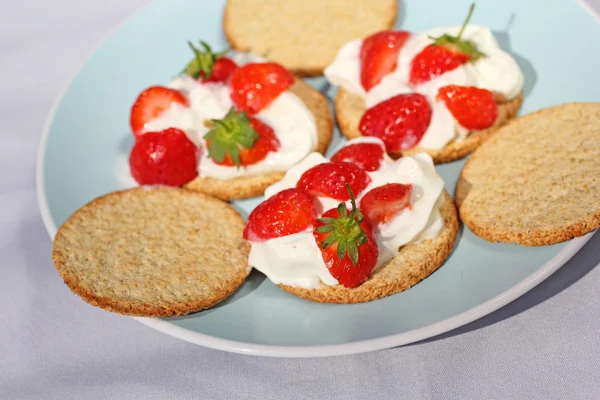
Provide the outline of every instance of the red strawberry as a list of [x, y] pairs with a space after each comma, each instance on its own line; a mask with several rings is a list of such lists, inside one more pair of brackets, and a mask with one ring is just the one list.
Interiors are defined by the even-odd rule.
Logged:
[[204, 51], [199, 50], [190, 41], [188, 44], [194, 53], [195, 57], [184, 69], [182, 73], [189, 75], [203, 82], [226, 82], [232, 74], [238, 67], [236, 63], [229, 58], [224, 56], [227, 52], [227, 50], [218, 53], [214, 53], [208, 44], [201, 41], [200, 44], [204, 47]]
[[401, 31], [382, 31], [365, 38], [360, 49], [361, 82], [365, 90], [369, 91], [374, 86], [378, 84], [384, 76], [391, 72], [396, 68], [399, 51], [411, 34], [409, 32]]
[[474, 8], [474, 4], [472, 4], [467, 17], [462, 27], [457, 36], [445, 34], [437, 38], [433, 38], [434, 42], [425, 48], [412, 59], [409, 80], [411, 84], [416, 85], [426, 82], [444, 73], [452, 70], [467, 62], [473, 62], [481, 57], [485, 57], [485, 54], [478, 50], [476, 45], [470, 41], [461, 39], [462, 34], [472, 15]]
[[383, 156], [384, 149], [378, 143], [356, 143], [344, 147], [337, 152], [330, 158], [333, 163], [346, 162], [351, 163], [366, 171], [375, 171], [379, 169]]
[[313, 235], [321, 251], [323, 260], [331, 275], [343, 286], [349, 288], [355, 288], [367, 280], [375, 267], [378, 256], [378, 249], [370, 225], [364, 218], [356, 206], [355, 200], [350, 187], [346, 185], [352, 204], [352, 210], [348, 213], [345, 203], [340, 203], [337, 209], [331, 209], [324, 213], [322, 218], [317, 219]]
[[194, 179], [197, 175], [198, 149], [187, 137], [181, 129], [171, 128], [158, 132], [148, 132], [137, 138], [129, 156], [130, 172], [139, 184], [160, 184], [172, 186], [180, 186]]
[[380, 224], [389, 222], [395, 216], [406, 207], [410, 208], [410, 198], [412, 190], [412, 185], [408, 184], [390, 183], [373, 189], [366, 193], [361, 200], [360, 204], [360, 208], [363, 212], [368, 220], [373, 224]]
[[313, 200], [305, 191], [295, 188], [291, 188], [280, 192], [267, 199], [256, 207], [249, 215], [243, 235], [246, 240], [255, 241], [261, 241], [288, 235], [304, 231], [314, 224], [316, 219], [316, 212], [313, 204]]
[[280, 94], [286, 90], [294, 83], [294, 76], [282, 66], [275, 63], [251, 63], [238, 68], [231, 77], [230, 85], [232, 89], [231, 98], [238, 109], [245, 110], [252, 114], [257, 113], [274, 101]]
[[449, 85], [439, 89], [437, 99], [445, 102], [446, 106], [460, 125], [467, 129], [478, 130], [490, 127], [496, 120], [498, 114], [497, 105], [493, 93], [488, 90], [479, 88], [453, 85]]
[[212, 73], [209, 78], [205, 78], [205, 74], [203, 72], [201, 75], [203, 82], [226, 82], [233, 73], [238, 67], [234, 61], [229, 58], [225, 57], [221, 57], [216, 60], [213, 66]]
[[160, 86], [153, 86], [146, 89], [139, 95], [131, 109], [130, 119], [130, 123], [133, 133], [137, 136], [142, 135], [146, 123], [158, 117], [164, 112], [170, 108], [172, 104], [180, 104], [187, 107], [189, 104], [188, 100], [183, 94], [176, 90]]
[[345, 184], [348, 184], [354, 193], [361, 193], [370, 183], [371, 179], [365, 171], [353, 164], [345, 162], [333, 163], [330, 162], [317, 165], [310, 169], [304, 172], [297, 183], [296, 187], [304, 190], [314, 196], [323, 196], [342, 201], [350, 200]]
[[364, 113], [359, 124], [359, 129], [363, 136], [373, 136], [378, 137], [384, 141], [388, 152], [397, 152], [410, 149], [416, 146], [423, 136], [427, 129], [431, 120], [432, 110], [427, 98], [420, 94], [400, 94], [375, 105]]
[[257, 119], [252, 117], [248, 117], [245, 112], [237, 112], [232, 108], [224, 118], [220, 120], [212, 120], [214, 128], [207, 133], [204, 137], [206, 139], [209, 155], [218, 164], [229, 166], [233, 166], [248, 165], [256, 163], [264, 159], [270, 151], [275, 151], [280, 147], [280, 143], [271, 127]]

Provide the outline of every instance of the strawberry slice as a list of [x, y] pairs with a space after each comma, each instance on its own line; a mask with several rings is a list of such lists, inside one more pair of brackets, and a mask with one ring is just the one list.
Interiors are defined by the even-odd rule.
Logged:
[[403, 45], [410, 36], [410, 32], [400, 31], [380, 31], [364, 39], [360, 51], [360, 75], [361, 83], [365, 90], [368, 91], [380, 82], [383, 77], [393, 71], [397, 65], [398, 55]]
[[493, 93], [488, 90], [480, 88], [452, 85], [439, 88], [437, 100], [443, 100], [447, 107], [459, 124], [465, 128], [472, 130], [479, 130], [487, 128], [493, 125], [497, 118], [498, 114], [497, 104], [494, 97]]
[[316, 212], [313, 204], [313, 200], [307, 193], [300, 189], [292, 188], [280, 192], [267, 199], [256, 207], [249, 215], [244, 231], [243, 235], [246, 240], [257, 242], [293, 234], [304, 231], [315, 224], [316, 216]]
[[378, 249], [369, 223], [363, 216], [356, 206], [355, 198], [350, 188], [347, 184], [346, 186], [352, 205], [352, 209], [349, 214], [345, 203], [340, 203], [337, 209], [332, 209], [325, 212], [322, 217], [317, 220], [313, 234], [321, 252], [322, 258], [331, 275], [342, 285], [347, 288], [355, 288], [368, 279], [376, 265], [378, 254]]
[[390, 222], [397, 214], [405, 208], [410, 208], [410, 198], [412, 191], [412, 185], [408, 184], [390, 183], [373, 189], [366, 193], [361, 200], [360, 208], [364, 213], [367, 219], [373, 224], [382, 224]]
[[218, 53], [214, 53], [209, 45], [205, 42], [201, 41], [200, 43], [204, 49], [204, 52], [195, 47], [189, 40], [188, 44], [194, 53], [195, 58], [189, 62], [182, 72], [202, 82], [226, 82], [233, 73], [238, 67], [236, 63], [225, 55], [228, 51], [227, 49]]
[[348, 192], [345, 185], [348, 184], [353, 192], [360, 193], [367, 187], [371, 179], [364, 170], [353, 164], [345, 162], [333, 163], [330, 162], [317, 165], [304, 172], [297, 183], [296, 187], [304, 190], [313, 196], [321, 196], [328, 197], [342, 201], [346, 201], [350, 199]]
[[144, 90], [138, 97], [132, 107], [130, 117], [130, 125], [135, 136], [137, 137], [143, 134], [145, 124], [158, 117], [167, 110], [174, 104], [179, 104], [188, 108], [189, 103], [187, 98], [183, 94], [176, 90], [161, 86], [153, 86]]
[[256, 114], [270, 104], [282, 93], [286, 90], [294, 83], [294, 76], [282, 66], [278, 64], [269, 62], [270, 63], [253, 63], [247, 64], [237, 69], [231, 77], [230, 84], [232, 90], [231, 94], [231, 98], [233, 102], [238, 109], [247, 111], [251, 114]]
[[384, 150], [381, 145], [374, 143], [354, 143], [356, 144], [351, 144], [344, 147], [337, 152], [331, 157], [331, 161], [335, 163], [346, 162], [351, 163], [366, 171], [374, 171], [378, 170], [383, 159], [383, 154]]
[[209, 156], [218, 164], [229, 166], [251, 165], [265, 159], [268, 153], [279, 149], [280, 143], [271, 127], [256, 118], [248, 117], [245, 112], [237, 112], [232, 108], [222, 120], [213, 120], [209, 123], [214, 127], [203, 137], [206, 141]]
[[445, 34], [439, 37], [435, 38], [433, 43], [425, 48], [412, 59], [409, 75], [409, 80], [411, 84], [416, 85], [429, 81], [438, 76], [444, 73], [455, 69], [468, 62], [474, 62], [478, 59], [485, 56], [472, 41], [460, 39], [474, 11], [474, 4], [471, 4], [468, 15], [461, 28], [457, 36]]
[[364, 113], [359, 124], [359, 130], [363, 136], [373, 136], [378, 137], [384, 141], [388, 152], [398, 152], [415, 147], [424, 135], [430, 123], [432, 115], [432, 110], [427, 98], [420, 94], [413, 93], [411, 94], [400, 94], [375, 105]]
[[131, 151], [129, 158], [130, 171], [135, 180], [140, 184], [160, 184], [172, 186], [180, 186], [194, 179], [198, 173], [197, 167], [198, 163], [198, 148], [190, 141], [182, 130], [174, 128], [170, 128], [159, 132], [148, 132], [138, 137]]

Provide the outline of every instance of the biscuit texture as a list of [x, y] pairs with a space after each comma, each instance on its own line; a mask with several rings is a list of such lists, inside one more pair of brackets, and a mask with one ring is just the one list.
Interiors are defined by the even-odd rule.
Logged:
[[333, 303], [346, 304], [367, 302], [394, 294], [408, 289], [430, 275], [443, 264], [450, 254], [454, 246], [458, 231], [458, 219], [454, 204], [448, 193], [444, 191], [445, 200], [440, 209], [445, 225], [443, 231], [436, 237], [417, 244], [411, 244], [404, 246], [394, 258], [374, 272], [370, 279], [358, 287], [352, 289], [346, 288], [342, 285], [330, 286], [323, 285], [317, 289], [307, 289], [283, 285], [278, 285], [285, 291], [305, 299], [323, 303]]
[[501, 128], [497, 134], [484, 144], [467, 160], [457, 183], [456, 196], [461, 218], [467, 227], [477, 235], [488, 241], [514, 243], [531, 246], [547, 245], [565, 241], [586, 234], [600, 226], [600, 103], [572, 103], [547, 108], [521, 117]]
[[378, 31], [392, 28], [395, 23], [398, 5], [398, 0], [298, 0], [228, 0], [225, 7], [223, 21], [225, 35], [235, 50], [249, 51], [283, 65], [300, 76], [314, 76], [321, 75], [325, 67], [333, 61], [338, 50], [349, 41], [362, 38]]
[[[224, 180], [208, 177], [198, 177], [186, 184], [184, 188], [205, 193], [227, 201], [254, 197], [262, 195], [267, 187], [283, 178], [285, 171], [280, 172], [273, 172], [263, 175], [245, 176], [228, 180]], [[317, 128], [318, 142], [316, 151], [322, 154], [326, 152], [332, 139], [333, 129], [333, 119], [328, 101], [322, 94], [300, 79], [296, 79], [294, 83], [289, 90], [299, 97], [314, 116]]]
[[67, 286], [88, 303], [106, 310], [132, 316], [157, 317], [183, 315], [213, 306], [234, 292], [245, 280], [248, 274], [247, 265], [249, 245], [242, 237], [244, 222], [238, 213], [226, 203], [206, 195], [176, 188], [142, 187], [108, 194], [92, 201], [75, 212], [60, 228], [55, 236], [52, 255], [56, 268]]
[[[495, 133], [500, 126], [515, 118], [521, 106], [523, 94], [522, 92], [516, 97], [506, 102], [500, 103], [498, 109], [498, 117], [494, 124], [489, 128], [482, 130], [470, 132], [465, 140], [452, 142], [440, 150], [433, 150], [416, 148], [400, 153], [394, 153], [389, 155], [397, 158], [403, 155], [413, 155], [421, 152], [425, 152], [431, 155], [435, 163], [441, 163], [453, 161], [464, 157], [472, 152]], [[365, 103], [359, 95], [351, 93], [341, 88], [340, 88], [334, 102], [336, 118], [341, 131], [344, 136], [349, 139], [355, 138], [361, 136], [359, 129], [359, 122], [366, 109]]]

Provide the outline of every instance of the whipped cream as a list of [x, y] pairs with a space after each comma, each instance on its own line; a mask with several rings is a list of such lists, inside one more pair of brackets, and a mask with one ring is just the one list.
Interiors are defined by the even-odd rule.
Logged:
[[168, 86], [185, 94], [188, 98], [190, 106], [186, 107], [176, 104], [155, 119], [146, 124], [144, 131], [157, 131], [172, 127], [182, 129], [191, 141], [202, 149], [198, 167], [199, 176], [226, 180], [242, 176], [263, 174], [275, 171], [284, 171], [301, 160], [316, 148], [318, 141], [316, 122], [312, 113], [296, 95], [289, 91], [283, 92], [268, 106], [253, 116], [271, 126], [281, 145], [277, 151], [268, 153], [265, 159], [255, 164], [240, 167], [219, 165], [209, 157], [203, 137], [209, 130], [204, 124], [206, 120], [223, 118], [232, 106], [229, 87], [221, 83], [202, 83], [186, 75], [182, 75], [175, 78]]
[[396, 69], [384, 77], [377, 85], [366, 93], [360, 81], [360, 50], [363, 40], [355, 40], [348, 43], [341, 48], [332, 64], [325, 69], [324, 73], [329, 82], [362, 97], [368, 108], [399, 94], [412, 93], [420, 93], [427, 97], [432, 107], [432, 120], [427, 130], [417, 146], [426, 149], [441, 149], [453, 140], [462, 140], [468, 134], [468, 130], [458, 124], [443, 102], [436, 99], [439, 88], [450, 85], [473, 86], [489, 90], [501, 98], [509, 100], [517, 96], [523, 87], [524, 77], [516, 61], [499, 47], [498, 43], [488, 28], [476, 25], [467, 25], [461, 38], [472, 41], [488, 57], [482, 57], [473, 63], [469, 62], [420, 85], [412, 86], [409, 82], [410, 68], [413, 58], [434, 41], [429, 37], [438, 37], [444, 34], [457, 35], [462, 26], [439, 27], [419, 34], [412, 34], [404, 44], [399, 53]]
[[[386, 263], [398, 253], [400, 247], [410, 243], [417, 243], [437, 236], [445, 227], [439, 209], [444, 200], [442, 195], [445, 182], [437, 175], [430, 155], [423, 153], [393, 161], [384, 151], [384, 158], [378, 171], [367, 172], [372, 182], [360, 193], [356, 194], [357, 204], [365, 193], [376, 187], [389, 183], [412, 184], [411, 203], [413, 209], [404, 209], [389, 222], [372, 228], [379, 252], [376, 268]], [[332, 277], [324, 263], [311, 230], [261, 242], [251, 242], [249, 264], [265, 274], [273, 283], [306, 288], [318, 288], [323, 284], [332, 286], [339, 283]], [[283, 190], [294, 187], [303, 173], [314, 166], [329, 161], [317, 153], [311, 153], [301, 162], [288, 170], [283, 179], [267, 188], [264, 196], [268, 198]], [[340, 201], [324, 197], [317, 197], [315, 202], [318, 216], [337, 206]], [[383, 143], [380, 139], [372, 137], [363, 137], [349, 141], [347, 145], [358, 143], [376, 143], [383, 147]], [[346, 205], [351, 206], [349, 200]]]

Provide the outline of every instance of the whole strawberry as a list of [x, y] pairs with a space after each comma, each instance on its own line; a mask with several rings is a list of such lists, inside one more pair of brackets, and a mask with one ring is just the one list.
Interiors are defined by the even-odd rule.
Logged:
[[173, 186], [180, 186], [194, 179], [198, 173], [198, 149], [187, 137], [183, 131], [175, 128], [171, 128], [158, 132], [148, 132], [137, 138], [129, 157], [129, 162], [131, 174], [140, 185], [150, 185], [159, 184]]
[[357, 206], [352, 192], [348, 184], [346, 186], [351, 200], [352, 208], [349, 213], [343, 201], [336, 209], [327, 210], [316, 222], [313, 235], [321, 251], [322, 258], [331, 275], [343, 286], [349, 288], [356, 288], [368, 279], [376, 265], [378, 256], [378, 249], [369, 223], [364, 218]]
[[472, 130], [479, 130], [487, 128], [493, 125], [497, 118], [498, 114], [497, 104], [494, 97], [493, 93], [488, 90], [480, 88], [452, 85], [439, 88], [437, 99], [442, 100], [455, 119], [465, 128]]
[[282, 66], [276, 63], [268, 62], [270, 63], [253, 63], [247, 64], [237, 69], [231, 77], [230, 86], [232, 91], [231, 98], [236, 107], [240, 110], [246, 111], [250, 114], [256, 114], [273, 102], [278, 96], [286, 90], [294, 83], [294, 76]]
[[267, 199], [256, 207], [249, 216], [243, 234], [245, 239], [251, 241], [261, 241], [289, 235], [304, 231], [315, 224], [316, 216], [316, 212], [314, 208], [312, 197], [301, 189], [291, 188], [280, 192]]
[[474, 4], [471, 4], [468, 15], [457, 36], [445, 34], [437, 38], [433, 38], [434, 42], [426, 47], [412, 59], [409, 76], [409, 80], [411, 84], [416, 85], [426, 82], [444, 73], [455, 69], [468, 62], [474, 62], [481, 57], [485, 57], [485, 54], [478, 50], [477, 46], [471, 41], [460, 39], [472, 15], [474, 8]]
[[228, 50], [216, 53], [214, 53], [209, 45], [202, 41], [200, 43], [204, 49], [204, 52], [197, 48], [189, 41], [188, 44], [194, 53], [195, 58], [189, 62], [182, 72], [202, 82], [226, 82], [233, 73], [238, 67], [236, 63], [225, 55]]
[[266, 158], [269, 152], [275, 151], [280, 147], [280, 143], [271, 127], [265, 123], [253, 117], [248, 117], [245, 112], [237, 112], [232, 108], [223, 119], [211, 121], [214, 127], [204, 136], [210, 157], [218, 164], [229, 166], [245, 166], [254, 164]]
[[368, 91], [380, 82], [383, 77], [391, 72], [396, 68], [399, 52], [406, 41], [410, 36], [410, 32], [400, 31], [382, 31], [373, 34], [363, 40], [360, 51], [360, 75], [361, 83], [365, 90]]
[[398, 152], [415, 147], [424, 135], [430, 123], [432, 115], [432, 109], [426, 97], [417, 93], [410, 94], [400, 94], [375, 105], [364, 113], [359, 124], [359, 129], [362, 135], [379, 137], [385, 144], [388, 152]]
[[342, 201], [346, 201], [350, 199], [346, 186], [348, 184], [352, 191], [358, 193], [362, 192], [372, 180], [365, 171], [354, 164], [343, 162], [334, 163], [330, 162], [317, 165], [304, 172], [297, 183], [296, 187], [304, 190], [313, 196], [322, 196], [331, 198]]

